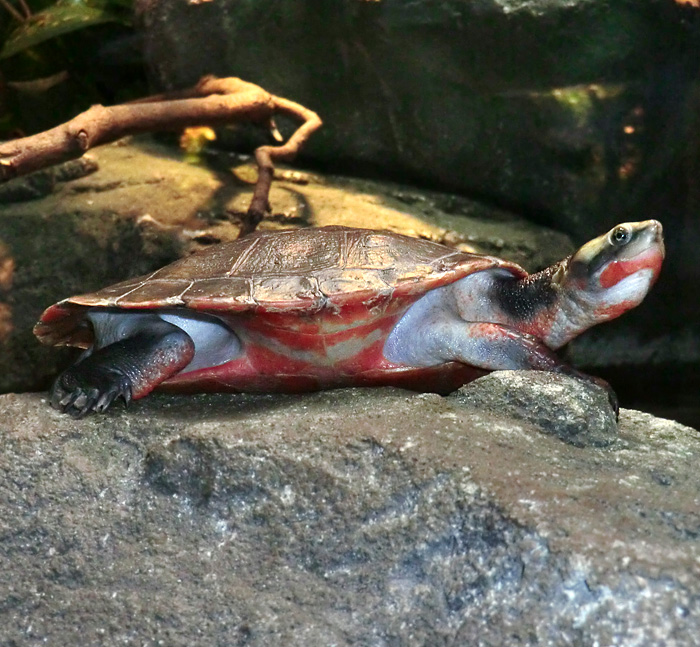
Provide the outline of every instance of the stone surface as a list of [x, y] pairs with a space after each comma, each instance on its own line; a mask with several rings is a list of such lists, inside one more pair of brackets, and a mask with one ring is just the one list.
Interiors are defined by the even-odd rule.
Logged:
[[544, 372], [520, 371], [499, 371], [487, 375], [460, 388], [455, 396], [462, 405], [480, 410], [484, 409], [492, 416], [500, 416], [530, 423], [547, 433], [556, 435], [561, 439], [576, 446], [606, 446], [614, 442], [617, 437], [617, 424], [606, 391], [602, 388], [572, 377]]
[[[20, 202], [0, 201], [0, 392], [43, 388], [68, 359], [68, 355], [39, 345], [30, 331], [44, 308], [64, 297], [93, 290], [153, 270], [189, 252], [215, 242], [237, 238], [241, 229], [237, 214], [246, 209], [251, 196], [253, 169], [234, 155], [213, 158], [209, 163], [187, 164], [177, 149], [147, 141], [101, 147], [90, 154], [100, 169], [83, 178], [56, 184], [56, 190], [41, 199]], [[335, 224], [383, 228], [507, 257], [533, 270], [544, 267], [570, 253], [572, 246], [567, 236], [528, 223], [512, 215], [456, 196], [415, 189], [400, 185], [280, 170], [271, 193], [274, 216], [260, 226], [274, 228]]]
[[700, 507], [700, 437], [695, 430], [628, 409], [621, 412], [619, 438], [608, 447], [574, 447], [526, 422], [462, 406], [456, 399], [389, 389], [335, 391], [304, 396], [153, 396], [105, 416], [76, 421], [50, 410], [41, 394], [0, 396], [0, 643], [20, 647], [37, 644], [124, 645], [441, 645], [693, 645], [700, 630]]

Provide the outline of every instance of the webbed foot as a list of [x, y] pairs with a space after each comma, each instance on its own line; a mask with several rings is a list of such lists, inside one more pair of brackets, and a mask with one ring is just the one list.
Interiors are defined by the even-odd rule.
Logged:
[[117, 369], [100, 365], [91, 365], [87, 360], [68, 369], [55, 380], [50, 392], [50, 402], [52, 407], [70, 415], [76, 419], [82, 418], [92, 411], [103, 412], [107, 410], [116, 399], [122, 398], [127, 406], [132, 398], [132, 387], [130, 379], [123, 373]]
[[134, 335], [95, 350], [79, 362], [62, 373], [55, 382], [50, 393], [51, 406], [76, 418], [81, 418], [93, 411], [104, 412], [120, 397], [126, 404], [147, 394], [159, 384], [185, 367], [194, 355], [194, 342], [183, 330], [174, 325], [161, 320], [150, 320], [146, 328], [136, 331]]

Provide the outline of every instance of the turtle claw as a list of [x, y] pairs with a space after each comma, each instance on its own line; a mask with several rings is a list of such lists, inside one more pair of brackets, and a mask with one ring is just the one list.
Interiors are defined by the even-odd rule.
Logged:
[[68, 414], [75, 419], [81, 419], [92, 411], [103, 413], [120, 397], [128, 404], [132, 398], [131, 382], [128, 377], [112, 369], [93, 367], [88, 372], [79, 363], [60, 375], [53, 384], [50, 395], [50, 403], [53, 408]]
[[127, 408], [132, 398], [132, 391], [130, 383], [126, 376], [121, 376], [118, 382], [106, 391], [101, 394], [94, 404], [93, 408], [95, 412], [102, 413], [106, 411], [112, 404], [112, 403], [121, 396]]

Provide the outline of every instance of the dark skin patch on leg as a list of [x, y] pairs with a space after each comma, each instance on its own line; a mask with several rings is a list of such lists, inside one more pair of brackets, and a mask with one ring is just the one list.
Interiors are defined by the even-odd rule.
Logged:
[[55, 381], [50, 394], [51, 406], [80, 419], [91, 411], [104, 412], [115, 400], [122, 398], [127, 404], [132, 398], [137, 399], [146, 395], [162, 382], [187, 366], [194, 355], [194, 342], [182, 329], [164, 321], [157, 321], [132, 336], [99, 349], [62, 373]]

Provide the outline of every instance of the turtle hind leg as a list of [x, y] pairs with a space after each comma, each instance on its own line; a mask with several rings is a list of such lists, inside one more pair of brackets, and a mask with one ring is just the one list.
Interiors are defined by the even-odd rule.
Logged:
[[62, 373], [53, 384], [50, 394], [51, 405], [75, 418], [81, 418], [92, 411], [105, 412], [115, 400], [122, 398], [127, 405], [132, 398], [137, 399], [146, 395], [162, 382], [186, 367], [194, 356], [195, 346], [190, 336], [177, 326], [161, 320], [154, 320], [148, 327], [137, 330], [133, 335], [98, 349]]

